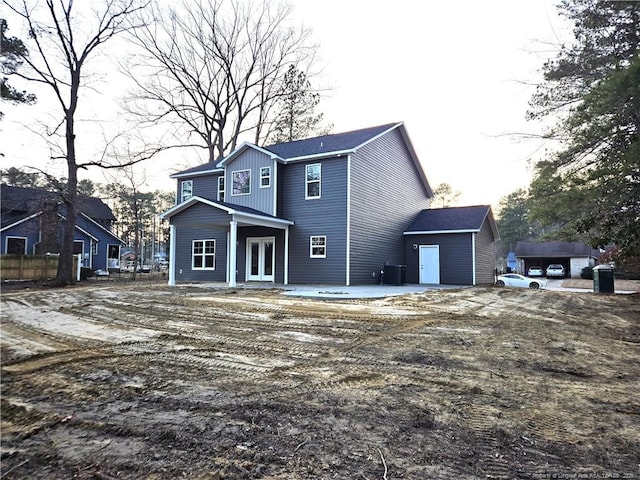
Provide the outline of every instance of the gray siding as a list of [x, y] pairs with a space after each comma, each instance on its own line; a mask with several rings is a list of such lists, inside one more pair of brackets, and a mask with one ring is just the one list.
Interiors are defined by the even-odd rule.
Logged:
[[237, 281], [242, 282], [246, 281], [246, 266], [247, 254], [246, 250], [247, 242], [247, 238], [252, 237], [275, 237], [275, 260], [274, 283], [284, 283], [284, 238], [285, 234], [283, 230], [273, 229], [265, 227], [240, 227], [238, 231], [237, 264]]
[[[295, 221], [295, 225], [290, 227], [289, 250], [289, 282], [298, 284], [323, 283], [344, 285], [346, 281], [346, 198], [347, 163], [345, 156], [334, 159], [294, 163], [281, 168], [279, 178], [282, 185], [287, 185], [280, 192], [280, 209], [278, 216]], [[305, 183], [306, 165], [321, 163], [321, 198], [305, 200]], [[327, 236], [327, 258], [310, 258], [310, 236]]]
[[405, 264], [403, 233], [420, 210], [429, 207], [429, 199], [400, 133], [394, 130], [361, 149], [351, 157], [351, 285], [374, 283], [373, 272], [379, 272], [385, 262], [393, 264]]
[[[223, 226], [226, 221], [227, 225], [230, 219], [228, 214], [203, 204], [196, 204], [173, 216], [170, 221], [175, 226], [176, 238], [170, 240], [175, 242], [176, 247], [175, 270], [175, 277], [177, 282], [194, 281], [226, 281], [227, 235], [227, 229]], [[216, 239], [215, 270], [192, 270], [192, 240], [207, 240]]]
[[460, 285], [473, 285], [472, 258], [472, 233], [455, 233], [453, 234], [413, 235], [405, 236], [405, 245], [404, 249], [407, 267], [406, 276], [407, 283], [419, 283], [419, 251], [413, 251], [413, 244], [422, 245], [439, 245], [440, 261], [440, 280], [441, 284]]
[[191, 180], [193, 183], [193, 188], [192, 195], [201, 197], [213, 201], [217, 201], [218, 179], [219, 175], [207, 175], [203, 176], [199, 176], [191, 178], [181, 178], [177, 180], [176, 203], [180, 203], [181, 185], [183, 181]]
[[476, 235], [476, 284], [492, 284], [495, 280], [495, 252], [494, 237], [488, 221], [485, 221], [480, 231]]
[[[275, 211], [275, 199], [274, 194], [275, 188], [275, 174], [276, 162], [263, 153], [259, 152], [251, 148], [244, 152], [225, 167], [225, 202], [248, 207], [273, 215]], [[251, 170], [250, 186], [251, 184], [251, 191], [250, 195], [232, 195], [233, 182], [232, 181], [232, 171]], [[271, 167], [271, 185], [267, 188], [260, 188], [260, 169], [263, 167]]]

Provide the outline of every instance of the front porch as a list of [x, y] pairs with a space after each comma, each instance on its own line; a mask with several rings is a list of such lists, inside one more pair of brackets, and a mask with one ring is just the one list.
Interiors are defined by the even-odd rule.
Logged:
[[[288, 284], [289, 242], [289, 228], [294, 222], [272, 216], [247, 207], [212, 201], [197, 197], [192, 198], [166, 212], [162, 217], [170, 221], [170, 239], [168, 285], [176, 285], [179, 275], [183, 275], [180, 281], [193, 279], [182, 272], [196, 269], [200, 279], [206, 279], [208, 270], [211, 277], [220, 277], [219, 269], [224, 268], [224, 279], [228, 287], [236, 287], [239, 281], [252, 281]], [[196, 248], [202, 252], [202, 260], [194, 261]], [[189, 248], [192, 254], [190, 261], [184, 253]], [[182, 230], [189, 233], [182, 235]], [[204, 240], [197, 240], [199, 235]]]

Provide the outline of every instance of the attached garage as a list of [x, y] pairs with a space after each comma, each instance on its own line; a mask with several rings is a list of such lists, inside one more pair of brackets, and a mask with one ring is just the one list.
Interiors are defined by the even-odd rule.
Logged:
[[465, 285], [489, 284], [495, 281], [495, 241], [499, 239], [498, 231], [490, 206], [473, 206], [421, 210], [404, 234], [404, 244], [406, 264], [406, 283]]

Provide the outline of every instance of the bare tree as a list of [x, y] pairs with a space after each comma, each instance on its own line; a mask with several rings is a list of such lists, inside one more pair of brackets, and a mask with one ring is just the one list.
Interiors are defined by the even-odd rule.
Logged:
[[272, 110], [283, 91], [282, 86], [286, 72], [292, 65], [309, 77], [318, 47], [309, 43], [310, 33], [306, 29], [290, 27], [288, 18], [292, 7], [268, 1], [224, 0], [183, 0], [180, 6], [164, 10], [154, 2], [153, 24], [148, 17], [143, 20], [147, 27], [133, 31], [136, 43], [146, 51], [135, 68], [128, 68], [139, 87], [136, 98], [128, 103], [144, 122], [155, 124], [162, 122], [176, 122], [176, 138], [180, 139], [179, 146], [197, 146], [207, 149], [209, 162], [236, 148], [239, 137], [246, 133], [258, 144], [268, 135], [268, 123], [274, 120]]
[[[92, 19], [75, 11], [73, 0], [47, 0], [41, 3], [13, 0], [1, 0], [9, 9], [22, 18], [28, 28], [31, 45], [29, 49], [30, 55], [20, 56], [26, 68], [12, 74], [50, 87], [61, 109], [62, 115], [56, 131], [63, 128], [65, 141], [61, 156], [67, 163], [68, 182], [62, 197], [66, 212], [63, 237], [56, 283], [60, 285], [73, 283], [73, 249], [77, 207], [78, 170], [90, 166], [113, 167], [119, 166], [106, 163], [107, 156], [79, 163], [76, 148], [76, 114], [79, 103], [81, 85], [85, 86], [84, 69], [89, 60], [97, 55], [102, 46], [121, 33], [138, 27], [129, 21], [138, 12], [147, 7], [139, 0], [106, 0], [100, 5], [91, 7]], [[140, 161], [140, 157], [128, 160], [128, 164]]]
[[435, 188], [432, 203], [435, 206], [445, 207], [449, 207], [453, 204], [456, 203], [462, 192], [454, 191], [451, 185], [447, 183], [441, 183]]

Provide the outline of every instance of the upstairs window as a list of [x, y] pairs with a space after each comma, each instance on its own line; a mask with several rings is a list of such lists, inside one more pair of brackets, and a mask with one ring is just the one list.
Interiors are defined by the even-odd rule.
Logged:
[[186, 181], [182, 181], [181, 184], [181, 190], [180, 201], [181, 203], [187, 200], [192, 197], [193, 187], [193, 182], [192, 180], [188, 180]]
[[306, 186], [305, 193], [305, 199], [311, 199], [320, 198], [321, 194], [321, 164], [312, 164], [306, 166], [306, 175], [305, 182]]
[[310, 236], [310, 258], [326, 258], [326, 247], [327, 243], [326, 236]]
[[192, 240], [192, 269], [197, 270], [215, 270], [215, 240]]
[[271, 174], [270, 176], [271, 168], [269, 167], [262, 167], [260, 170], [260, 188], [266, 188], [270, 187], [270, 182]]
[[224, 202], [225, 192], [225, 180], [224, 176], [220, 176], [219, 178], [218, 176], [218, 200], [222, 202]]
[[250, 168], [245, 170], [233, 171], [232, 174], [232, 196], [241, 195], [249, 195], [251, 192], [251, 172]]

